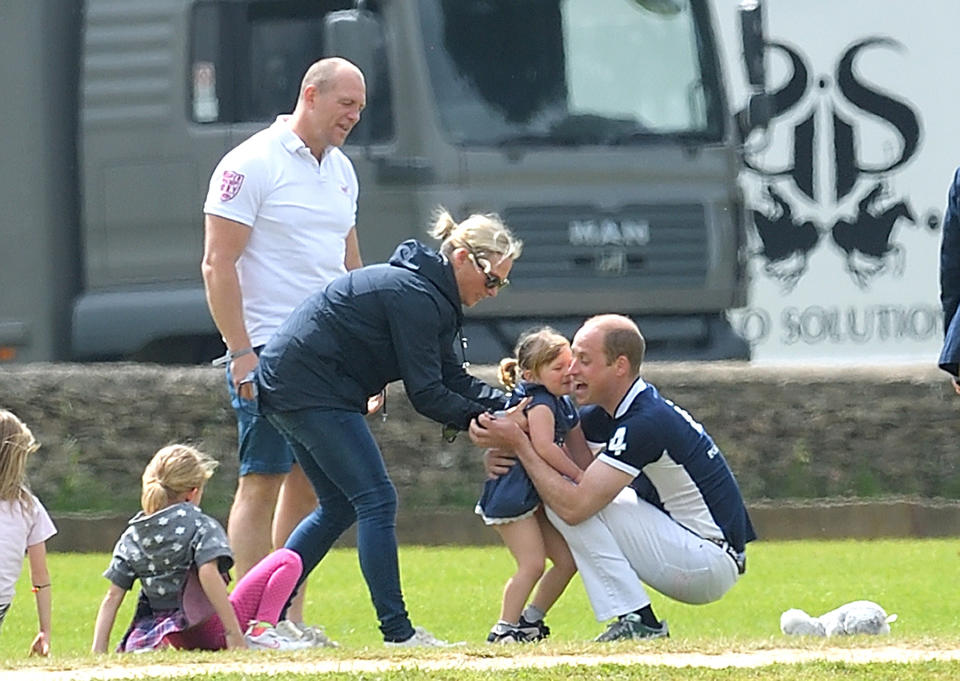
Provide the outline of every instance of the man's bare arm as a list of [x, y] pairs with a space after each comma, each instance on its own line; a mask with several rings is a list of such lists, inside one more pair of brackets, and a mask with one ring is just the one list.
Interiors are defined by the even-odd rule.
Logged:
[[[241, 223], [217, 216], [206, 214], [205, 219], [205, 239], [203, 260], [201, 268], [208, 305], [212, 317], [230, 352], [238, 352], [251, 347], [251, 342], [244, 324], [242, 306], [242, 294], [235, 264], [242, 254], [250, 238], [251, 228]], [[244, 377], [256, 368], [258, 360], [256, 354], [250, 353], [233, 360], [230, 367], [235, 387], [239, 385]], [[244, 397], [252, 398], [252, 392]]]
[[581, 426], [578, 425], [569, 431], [565, 439], [564, 445], [570, 457], [582, 470], [586, 470], [593, 461], [595, 457], [588, 444], [582, 430]]
[[345, 239], [345, 249], [344, 266], [348, 271], [360, 268], [363, 264], [360, 252], [356, 227], [355, 225], [349, 231]]

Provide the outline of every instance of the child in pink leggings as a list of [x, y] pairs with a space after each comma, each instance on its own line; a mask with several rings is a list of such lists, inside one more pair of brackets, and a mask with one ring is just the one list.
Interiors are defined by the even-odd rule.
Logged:
[[217, 462], [195, 449], [184, 445], [172, 445], [159, 450], [144, 470], [141, 502], [143, 510], [133, 517], [114, 548], [111, 562], [104, 574], [111, 583], [97, 615], [92, 651], [105, 654], [118, 609], [137, 578], [142, 586], [133, 620], [118, 646], [118, 651], [141, 651], [170, 646], [188, 649], [258, 648], [289, 649], [308, 647], [308, 642], [288, 640], [273, 628], [302, 571], [300, 555], [284, 548], [269, 554], [240, 580], [228, 597], [226, 586], [233, 560], [225, 532], [218, 522], [198, 509], [204, 486], [214, 471]]

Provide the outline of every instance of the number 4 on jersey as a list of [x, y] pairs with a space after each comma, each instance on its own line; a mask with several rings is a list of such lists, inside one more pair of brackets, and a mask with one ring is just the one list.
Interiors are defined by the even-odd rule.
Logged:
[[619, 457], [627, 449], [626, 436], [626, 426], [619, 426], [608, 442], [606, 448], [607, 453]]

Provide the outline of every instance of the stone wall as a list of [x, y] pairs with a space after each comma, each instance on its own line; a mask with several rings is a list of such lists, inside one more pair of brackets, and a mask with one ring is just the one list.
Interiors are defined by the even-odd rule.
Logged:
[[[960, 499], [960, 447], [956, 446], [960, 401], [943, 374], [932, 367], [832, 368], [773, 368], [734, 363], [653, 363], [645, 367], [644, 376], [706, 426], [735, 470], [746, 500], [760, 512], [802, 499]], [[146, 462], [158, 447], [179, 440], [197, 445], [222, 462], [205, 496], [205, 508], [222, 518], [226, 514], [236, 478], [236, 433], [220, 370], [204, 367], [166, 367], [128, 364], [54, 365], [7, 366], [0, 369], [0, 404], [24, 418], [44, 446], [31, 460], [29, 471], [32, 488], [54, 512], [103, 512], [128, 515], [138, 508], [139, 477]], [[375, 415], [369, 419], [401, 498], [401, 514], [432, 512], [470, 512], [483, 480], [478, 452], [464, 435], [451, 445], [442, 441], [439, 426], [413, 412], [399, 384], [390, 387], [386, 421]], [[492, 368], [476, 367], [477, 376], [493, 381]]]

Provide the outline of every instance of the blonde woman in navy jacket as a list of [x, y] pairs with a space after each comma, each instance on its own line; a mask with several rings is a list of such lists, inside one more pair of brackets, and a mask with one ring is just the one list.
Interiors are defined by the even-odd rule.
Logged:
[[495, 215], [473, 215], [459, 224], [443, 210], [430, 233], [442, 242], [436, 251], [413, 239], [400, 244], [388, 263], [366, 266], [343, 275], [299, 306], [261, 352], [258, 374], [260, 409], [286, 438], [317, 493], [319, 505], [293, 532], [285, 546], [302, 555], [305, 577], [346, 529], [357, 521], [359, 560], [387, 645], [445, 645], [423, 629], [413, 627], [406, 611], [399, 578], [395, 524], [397, 495], [366, 421], [367, 400], [393, 381], [402, 380], [410, 402], [419, 413], [452, 429], [466, 430], [474, 417], [485, 410], [503, 408], [505, 394], [468, 374], [453, 349], [463, 320], [463, 309], [498, 294], [523, 246]]

